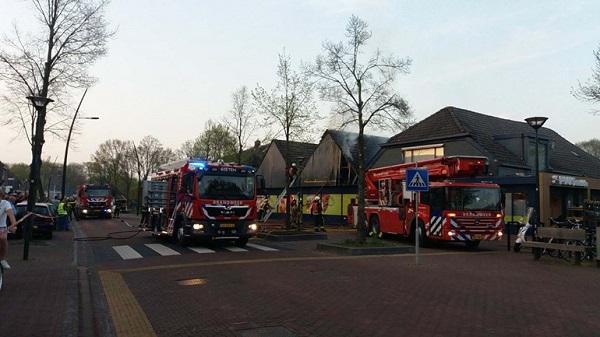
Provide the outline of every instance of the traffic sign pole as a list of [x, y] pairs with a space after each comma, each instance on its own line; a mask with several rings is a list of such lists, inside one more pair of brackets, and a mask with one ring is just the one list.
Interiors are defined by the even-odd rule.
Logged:
[[415, 261], [416, 265], [419, 265], [419, 248], [420, 242], [419, 244], [420, 231], [418, 211], [419, 206], [420, 192], [416, 192], [415, 201], [415, 219], [416, 217], [415, 224]]
[[412, 169], [406, 169], [406, 187], [407, 191], [416, 192], [415, 197], [415, 226], [414, 230], [415, 240], [415, 261], [418, 266], [419, 263], [419, 253], [420, 243], [421, 229], [419, 225], [419, 210], [420, 192], [425, 192], [429, 191], [429, 175], [427, 169], [419, 168]]

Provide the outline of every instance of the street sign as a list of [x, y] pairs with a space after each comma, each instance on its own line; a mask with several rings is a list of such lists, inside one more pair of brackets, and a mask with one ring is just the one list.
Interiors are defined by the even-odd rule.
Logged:
[[[414, 168], [410, 168], [406, 170], [406, 190], [409, 191], [417, 192], [417, 195], [415, 199], [415, 213], [420, 220], [419, 213], [419, 206], [420, 192], [427, 192], [429, 189], [429, 180], [428, 171], [425, 169]], [[419, 248], [420, 244], [419, 242], [422, 235], [423, 235], [421, 226], [419, 225], [414, 227], [415, 233], [415, 262], [417, 266], [419, 263]], [[420, 221], [418, 219], [417, 225]]]
[[406, 190], [410, 191], [419, 192], [424, 192], [429, 190], [429, 180], [428, 171], [425, 169], [412, 168], [406, 170], [406, 175], [407, 179]]

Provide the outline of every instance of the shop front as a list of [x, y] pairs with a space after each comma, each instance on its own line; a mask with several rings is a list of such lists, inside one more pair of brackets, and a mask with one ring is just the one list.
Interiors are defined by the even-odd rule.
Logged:
[[545, 172], [540, 174], [540, 206], [541, 218], [544, 223], [550, 225], [550, 218], [561, 220], [574, 218], [578, 220], [583, 220], [584, 210], [584, 202], [587, 200], [600, 200], [600, 179], [585, 177], [579, 177]]

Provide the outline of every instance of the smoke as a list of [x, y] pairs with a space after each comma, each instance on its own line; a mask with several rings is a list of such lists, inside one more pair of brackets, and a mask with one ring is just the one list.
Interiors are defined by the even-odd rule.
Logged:
[[340, 145], [344, 154], [349, 161], [353, 160], [352, 151], [352, 149], [356, 146], [358, 138], [358, 134], [356, 133], [344, 132], [340, 132]]

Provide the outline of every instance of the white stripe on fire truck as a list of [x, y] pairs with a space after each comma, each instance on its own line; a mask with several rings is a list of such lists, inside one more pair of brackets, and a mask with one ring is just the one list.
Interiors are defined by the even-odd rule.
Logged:
[[181, 255], [180, 253], [168, 247], [161, 244], [145, 244], [145, 246], [153, 250], [159, 254], [163, 256]]
[[120, 246], [114, 246], [112, 247], [119, 255], [123, 260], [134, 259], [142, 258], [142, 255], [141, 255], [136, 251], [134, 249], [127, 245], [124, 245]]
[[442, 225], [441, 227], [442, 220], [443, 218], [438, 216], [434, 216], [431, 221], [430, 230], [431, 234], [435, 235], [439, 235], [441, 231]]

